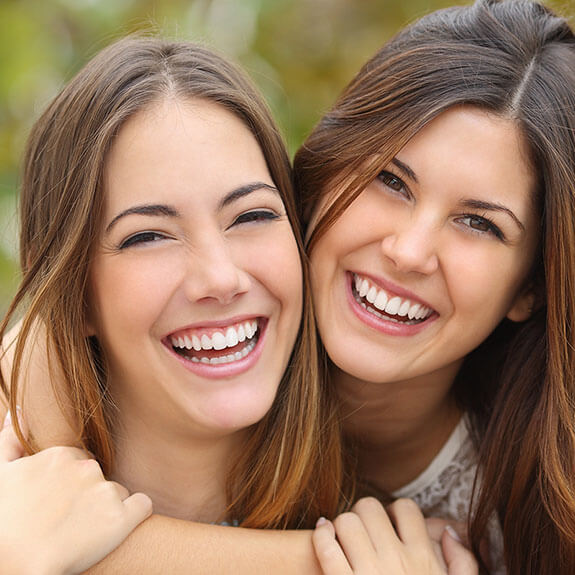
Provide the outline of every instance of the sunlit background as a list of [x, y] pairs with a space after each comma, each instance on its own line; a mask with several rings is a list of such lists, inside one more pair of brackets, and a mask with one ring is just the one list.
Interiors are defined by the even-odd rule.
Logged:
[[[5, 310], [18, 282], [16, 205], [17, 199], [19, 160], [26, 136], [31, 124], [46, 104], [89, 57], [118, 36], [139, 30], [155, 30], [172, 37], [202, 41], [243, 65], [266, 96], [284, 133], [292, 154], [313, 125], [362, 63], [399, 28], [419, 16], [433, 9], [462, 2], [441, 0], [0, 0], [0, 316]], [[575, 6], [572, 0], [548, 4], [567, 12]]]

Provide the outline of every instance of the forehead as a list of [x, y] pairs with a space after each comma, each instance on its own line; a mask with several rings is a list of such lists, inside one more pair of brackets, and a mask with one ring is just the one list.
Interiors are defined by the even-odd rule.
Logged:
[[154, 200], [170, 203], [219, 195], [241, 184], [256, 180], [272, 183], [262, 151], [254, 135], [238, 117], [221, 105], [199, 99], [188, 100], [166, 99], [131, 117], [120, 130], [109, 152], [104, 169], [104, 190], [106, 202], [110, 209], [121, 208], [125, 204]]
[[518, 122], [472, 106], [459, 106], [442, 113], [423, 128], [397, 153], [396, 158], [408, 164], [423, 184], [434, 177], [443, 178], [443, 186], [457, 192], [462, 198], [471, 197], [479, 199], [487, 195], [492, 200], [528, 203], [529, 207], [533, 207], [537, 182], [529, 148]]

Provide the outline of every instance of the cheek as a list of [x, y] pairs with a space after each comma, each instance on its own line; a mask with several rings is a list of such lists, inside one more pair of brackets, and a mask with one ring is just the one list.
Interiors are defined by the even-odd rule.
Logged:
[[276, 235], [264, 243], [260, 243], [249, 257], [247, 271], [265, 288], [269, 294], [280, 302], [282, 306], [290, 307], [290, 311], [299, 325], [299, 314], [302, 304], [302, 284], [303, 280], [302, 265], [295, 239], [290, 230], [280, 234]]
[[450, 266], [445, 268], [447, 285], [456, 307], [496, 324], [506, 315], [516, 296], [522, 289], [529, 267], [530, 260], [515, 252], [508, 254], [501, 254], [501, 249], [489, 250], [470, 250], [468, 246], [460, 245], [450, 252]]
[[108, 339], [118, 339], [121, 334], [137, 334], [144, 325], [147, 329], [158, 316], [158, 311], [162, 307], [169, 296], [171, 281], [178, 275], [172, 258], [164, 257], [147, 261], [129, 262], [125, 258], [123, 262], [105, 261], [95, 264], [91, 278], [90, 314], [95, 328], [95, 335]]

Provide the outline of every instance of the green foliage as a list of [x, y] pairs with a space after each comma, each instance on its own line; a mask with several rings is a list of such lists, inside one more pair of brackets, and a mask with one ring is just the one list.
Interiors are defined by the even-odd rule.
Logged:
[[173, 37], [203, 41], [243, 65], [264, 92], [285, 134], [291, 151], [295, 150], [312, 126], [363, 62], [401, 26], [430, 10], [460, 2], [445, 0], [235, 0], [0, 0], [0, 313], [4, 310], [17, 282], [14, 199], [17, 189], [18, 164], [27, 131], [46, 103], [88, 58], [116, 37], [139, 30], [156, 30]]

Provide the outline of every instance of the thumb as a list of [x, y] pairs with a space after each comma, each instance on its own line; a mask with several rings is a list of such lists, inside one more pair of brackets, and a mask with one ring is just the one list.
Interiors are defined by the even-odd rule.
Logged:
[[473, 555], [461, 542], [460, 538], [452, 527], [447, 526], [444, 531], [441, 542], [444, 557], [448, 570], [448, 575], [477, 575], [479, 571], [477, 562]]
[[131, 532], [137, 525], [138, 525], [152, 514], [153, 510], [151, 497], [143, 493], [137, 492], [128, 497], [123, 501], [127, 514], [127, 526]]
[[0, 433], [0, 462], [9, 462], [25, 456], [25, 451], [18, 438], [15, 432], [10, 411], [8, 411], [4, 421], [3, 427]]

